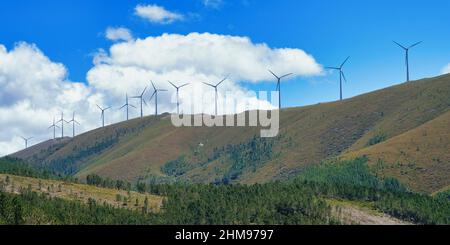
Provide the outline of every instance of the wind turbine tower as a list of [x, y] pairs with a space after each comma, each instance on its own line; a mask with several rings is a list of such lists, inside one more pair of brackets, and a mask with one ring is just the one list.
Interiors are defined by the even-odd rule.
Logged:
[[188, 85], [190, 84], [188, 83], [184, 84], [180, 86], [176, 86], [176, 85], [169, 81], [168, 81], [176, 90], [177, 107], [177, 114], [179, 114], [179, 89]]
[[28, 147], [28, 141], [32, 139], [34, 137], [26, 138], [21, 136], [22, 140], [23, 139], [25, 143], [25, 149], [29, 148]]
[[409, 71], [409, 50], [423, 42], [421, 41], [416, 43], [408, 47], [406, 47], [402, 45], [395, 41], [392, 41], [400, 47], [405, 50], [405, 54], [406, 72], [407, 82], [411, 81], [410, 80]]
[[343, 67], [347, 61], [348, 61], [350, 57], [347, 57], [343, 63], [338, 67], [326, 67], [327, 69], [338, 70], [340, 74], [340, 98], [341, 102], [343, 100], [343, 96], [342, 81], [344, 78], [344, 81], [348, 81], [347, 80], [343, 71]]
[[96, 106], [101, 110], [102, 126], [103, 128], [105, 124], [105, 119], [104, 121], [105, 115], [105, 111], [111, 108], [112, 107], [103, 108], [98, 105]]
[[150, 98], [149, 101], [151, 101], [154, 96], [155, 98], [155, 116], [159, 115], [158, 114], [158, 92], [165, 92], [169, 90], [163, 89], [157, 89], [152, 81], [151, 82], [153, 89], [154, 87], [154, 92]]
[[228, 79], [229, 76], [226, 77], [218, 83], [215, 85], [203, 82], [206, 85], [211, 87], [215, 89], [215, 116], [219, 115], [218, 114], [218, 86], [223, 83], [226, 79]]
[[282, 76], [279, 76], [275, 74], [275, 73], [270, 70], [268, 70], [277, 80], [277, 88], [276, 88], [279, 94], [279, 110], [281, 110], [281, 79], [282, 79], [291, 75], [293, 75], [293, 73], [286, 74]]
[[126, 93], [126, 102], [123, 106], [119, 108], [119, 110], [124, 108], [125, 106], [126, 108], [126, 119], [128, 122], [129, 118], [129, 108], [130, 106], [134, 108], [137, 108], [134, 106], [129, 104], [128, 101], [128, 96]]
[[55, 123], [57, 123], [61, 122], [61, 138], [64, 138], [64, 123], [69, 123], [68, 121], [64, 120], [64, 116], [62, 111], [61, 115], [61, 119], [60, 120]]
[[147, 87], [146, 86], [142, 93], [138, 96], [131, 97], [131, 98], [140, 99], [140, 105], [141, 115], [141, 119], [143, 116], [143, 102], [146, 106], [147, 104], [143, 98], [144, 95], [146, 91]]
[[68, 123], [72, 123], [73, 135], [72, 137], [74, 138], [75, 136], [75, 124], [81, 125], [80, 124], [79, 122], [75, 120], [75, 112], [73, 112], [73, 116], [71, 120], [69, 121], [68, 122]]
[[55, 122], [55, 118], [53, 118], [53, 124], [47, 129], [53, 128], [53, 140], [57, 139], [56, 138], [56, 128], [59, 128], [59, 126], [57, 126]]

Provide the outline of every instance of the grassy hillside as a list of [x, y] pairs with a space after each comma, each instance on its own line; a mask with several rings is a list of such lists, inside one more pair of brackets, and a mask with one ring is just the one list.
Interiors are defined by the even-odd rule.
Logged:
[[350, 152], [344, 155], [344, 158], [351, 159], [360, 156], [367, 156], [377, 173], [381, 176], [393, 176], [412, 187], [413, 189], [426, 192], [435, 192], [442, 188], [450, 185], [450, 111], [435, 119], [424, 124], [414, 129], [375, 145], [359, 150]]
[[[277, 179], [285, 179], [294, 176], [307, 166], [335, 157], [369, 149], [374, 144], [407, 135], [408, 131], [413, 130], [445, 114], [450, 109], [450, 75], [443, 76], [402, 84], [342, 101], [281, 110], [281, 128], [279, 137], [263, 144], [270, 144], [271, 155], [265, 159], [253, 159], [254, 136], [259, 136], [259, 129], [246, 127], [188, 127], [176, 128], [171, 125], [170, 118], [167, 114], [156, 117], [151, 116], [143, 119], [136, 119], [92, 131], [74, 138], [61, 148], [38, 161], [33, 161], [33, 157], [25, 157], [36, 164], [43, 164], [54, 170], [82, 178], [89, 174], [94, 173], [111, 178], [132, 181], [143, 179], [154, 181], [163, 181], [185, 180], [197, 182], [208, 182], [227, 181], [246, 183], [259, 183]], [[414, 189], [431, 191], [443, 188], [448, 184], [443, 178], [449, 174], [448, 149], [442, 147], [433, 149], [443, 163], [431, 172], [443, 171], [439, 177], [432, 175], [412, 181], [421, 170], [414, 168], [403, 173], [403, 177], [397, 175]], [[172, 175], [162, 171], [182, 165], [182, 172]], [[426, 153], [433, 144], [422, 144], [420, 151]], [[435, 145], [437, 138], [431, 139]], [[394, 157], [385, 160], [396, 160]]]
[[10, 193], [18, 194], [23, 190], [29, 189], [34, 192], [45, 194], [49, 197], [54, 198], [59, 198], [72, 201], [78, 201], [82, 203], [87, 203], [91, 199], [100, 204], [107, 204], [113, 207], [119, 208], [123, 208], [141, 211], [144, 206], [145, 199], [147, 199], [148, 205], [148, 211], [158, 212], [162, 203], [162, 197], [157, 195], [143, 194], [132, 191], [128, 192], [124, 190], [101, 188], [90, 185], [73, 183], [46, 179], [33, 178], [6, 174], [0, 174], [0, 190]]

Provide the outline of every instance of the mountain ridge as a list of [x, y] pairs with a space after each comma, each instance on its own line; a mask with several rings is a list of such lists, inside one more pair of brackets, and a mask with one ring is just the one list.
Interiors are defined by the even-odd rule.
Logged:
[[[202, 182], [215, 182], [220, 181], [246, 183], [261, 183], [273, 180], [290, 178], [307, 166], [336, 157], [359, 156], [358, 152], [397, 137], [417, 128], [445, 114], [450, 109], [450, 74], [397, 85], [361, 95], [341, 101], [324, 103], [302, 107], [282, 109], [280, 115], [280, 133], [278, 137], [267, 141], [258, 141], [259, 127], [185, 127], [177, 128], [171, 125], [168, 115], [148, 116], [141, 119], [135, 119], [88, 132], [68, 141], [63, 147], [52, 153], [41, 162], [33, 162], [33, 157], [21, 157], [35, 164], [43, 165], [68, 174], [74, 175], [82, 179], [87, 175], [93, 173], [103, 176], [131, 181], [154, 179]], [[407, 181], [410, 187], [418, 190], [431, 192], [449, 185], [444, 180], [435, 185], [430, 184], [434, 178], [418, 180], [417, 184]], [[270, 159], [252, 161], [256, 154], [250, 153], [269, 144], [271, 153]], [[161, 170], [169, 163], [183, 170], [181, 175], [171, 176]], [[373, 146], [367, 144], [377, 138], [381, 141]], [[446, 155], [449, 150], [441, 149], [441, 155]], [[402, 177], [400, 173], [393, 172], [388, 174]], [[411, 171], [412, 177], [418, 171]], [[20, 157], [20, 152], [12, 155]], [[443, 162], [444, 166], [448, 166], [449, 162]]]

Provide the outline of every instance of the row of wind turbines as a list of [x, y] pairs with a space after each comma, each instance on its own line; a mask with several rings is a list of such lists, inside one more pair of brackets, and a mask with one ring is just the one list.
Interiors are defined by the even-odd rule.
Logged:
[[[72, 124], [72, 137], [75, 137], [75, 126], [81, 124], [75, 120], [75, 112], [74, 112], [71, 120], [67, 122], [64, 118], [64, 114], [61, 112], [61, 119], [57, 121], [53, 117], [53, 124], [47, 129], [53, 129], [53, 139], [56, 140], [56, 129], [61, 128], [61, 138], [64, 138], [64, 123]], [[343, 99], [343, 90], [342, 81], [348, 82], [347, 81], [343, 68], [344, 66], [351, 57], [347, 57], [338, 67], [324, 67], [327, 69], [339, 71], [339, 97], [341, 102]], [[405, 46], [393, 40], [393, 42], [405, 51], [406, 81], [410, 82], [409, 54], [410, 49], [422, 43], [421, 41], [409, 46]], [[290, 73], [280, 76], [276, 74], [269, 69], [268, 71], [275, 77], [277, 81], [276, 90], [279, 94], [279, 102], [278, 104], [280, 110], [281, 108], [281, 80], [294, 74]], [[214, 84], [204, 82], [202, 83], [215, 89], [215, 117], [218, 113], [218, 87], [230, 76], [227, 76], [218, 83]], [[158, 116], [158, 92], [166, 92], [169, 90], [163, 89], [159, 89], [151, 82], [154, 91], [149, 100], [150, 101], [155, 97], [155, 116]], [[148, 91], [146, 86], [140, 95], [131, 97], [130, 98], [140, 100], [140, 118], [144, 117], [143, 108], [143, 104], [148, 105], [144, 98], [144, 94]], [[177, 114], [180, 114], [179, 105], [179, 93], [180, 89], [191, 84], [187, 83], [178, 86], [170, 81], [167, 82], [176, 89], [177, 110]], [[129, 104], [129, 97], [126, 93], [125, 104], [118, 109], [120, 110], [126, 107], [126, 120], [129, 121], [129, 107], [136, 108], [134, 105]], [[101, 113], [101, 117], [102, 127], [105, 127], [105, 112], [113, 107], [109, 106], [104, 108], [98, 105], [97, 106]], [[34, 137], [26, 138], [21, 136], [25, 144], [25, 148], [28, 148], [28, 142]], [[61, 126], [56, 125], [61, 122]]]

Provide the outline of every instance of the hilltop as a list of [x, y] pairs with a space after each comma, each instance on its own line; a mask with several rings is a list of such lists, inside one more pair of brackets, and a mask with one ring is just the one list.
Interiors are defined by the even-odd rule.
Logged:
[[[32, 164], [84, 179], [88, 174], [94, 173], [106, 177], [131, 181], [141, 180], [156, 183], [178, 181], [236, 183], [262, 183], [267, 181], [291, 178], [301, 172], [305, 167], [335, 158], [349, 158], [359, 156], [369, 156], [369, 161], [380, 175], [397, 177], [411, 188], [418, 191], [433, 192], [450, 186], [449, 169], [449, 152], [448, 121], [450, 105], [450, 74], [401, 84], [341, 101], [294, 108], [283, 109], [280, 114], [280, 134], [277, 138], [259, 139], [259, 128], [243, 127], [185, 127], [177, 128], [172, 125], [168, 114], [135, 119], [88, 132], [71, 139], [46, 147], [42, 144], [12, 155], [26, 160]], [[385, 166], [383, 171], [379, 170], [381, 165]]]

